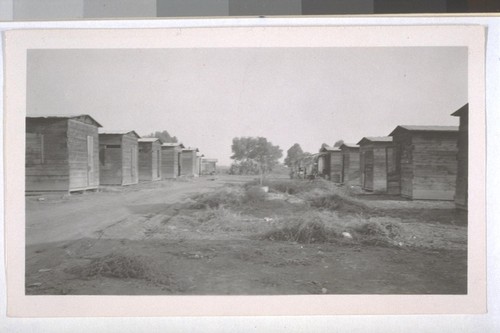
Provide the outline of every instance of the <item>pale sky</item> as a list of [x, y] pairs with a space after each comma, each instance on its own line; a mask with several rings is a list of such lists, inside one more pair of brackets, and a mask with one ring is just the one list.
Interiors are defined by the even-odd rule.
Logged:
[[272, 48], [168, 49], [30, 50], [28, 54], [27, 101], [27, 115], [62, 114], [90, 114], [107, 129], [129, 129], [145, 135], [154, 131], [167, 130], [187, 146], [198, 147], [205, 156], [219, 159], [219, 165], [230, 165], [232, 138], [240, 136], [263, 136], [285, 151], [295, 143], [299, 143], [304, 151], [317, 152], [323, 142], [333, 145], [339, 139], [355, 143], [365, 136], [386, 136], [398, 125], [458, 125], [458, 119], [449, 115], [467, 102], [467, 49], [455, 47], [381, 47], [377, 48]]

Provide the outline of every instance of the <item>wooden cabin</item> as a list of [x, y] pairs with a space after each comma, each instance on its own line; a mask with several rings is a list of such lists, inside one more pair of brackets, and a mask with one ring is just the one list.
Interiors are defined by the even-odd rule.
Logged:
[[342, 154], [340, 149], [331, 147], [324, 144], [319, 150], [318, 161], [318, 171], [319, 175], [323, 177], [336, 183], [341, 183], [342, 161]]
[[394, 172], [397, 167], [397, 156], [394, 149], [393, 138], [388, 135], [383, 137], [364, 137], [356, 144], [359, 145], [360, 181], [362, 189], [370, 192], [394, 194], [399, 194], [399, 178], [395, 181], [392, 176], [388, 176], [388, 173]]
[[162, 159], [161, 168], [162, 166], [162, 178], [165, 179], [176, 178], [181, 175], [182, 164], [182, 160], [181, 156], [184, 145], [181, 143], [164, 143], [161, 147], [162, 151], [161, 155]]
[[187, 147], [187, 148], [182, 149], [181, 156], [181, 165], [182, 163], [181, 174], [183, 176], [188, 176], [195, 177], [199, 175], [199, 168], [197, 164], [197, 157], [198, 149], [196, 148]]
[[218, 161], [217, 159], [203, 158], [201, 161], [201, 174], [204, 175], [214, 175], [217, 171], [216, 165]]
[[468, 103], [452, 114], [452, 116], [460, 117], [459, 129], [457, 142], [458, 148], [457, 161], [458, 159], [457, 170], [455, 201], [456, 208], [467, 210], [468, 206], [468, 110]]
[[161, 179], [161, 164], [162, 160], [161, 155], [161, 151], [162, 141], [158, 138], [138, 138], [139, 161], [138, 159], [139, 167], [139, 181], [157, 181]]
[[113, 131], [107, 130], [99, 132], [99, 150], [100, 172], [100, 181], [101, 185], [126, 185], [137, 184], [139, 180], [138, 147], [138, 139], [141, 137], [134, 131]]
[[98, 128], [102, 126], [89, 115], [77, 115], [73, 116], [64, 116], [26, 117], [25, 181], [25, 190], [29, 192], [48, 191], [65, 191], [69, 192], [82, 190], [97, 189], [99, 185], [98, 144]]
[[439, 200], [454, 200], [457, 174], [457, 149], [458, 127], [454, 126], [398, 126], [390, 134], [397, 149], [396, 155], [399, 162], [399, 168], [395, 169], [393, 174], [399, 178], [401, 196], [412, 199]]
[[342, 163], [341, 182], [348, 185], [360, 185], [360, 154], [359, 152], [360, 148], [357, 144], [344, 143], [339, 147], [342, 153]]
[[196, 165], [197, 175], [200, 176], [201, 174], [202, 163], [201, 162], [204, 155], [198, 152], [196, 155]]

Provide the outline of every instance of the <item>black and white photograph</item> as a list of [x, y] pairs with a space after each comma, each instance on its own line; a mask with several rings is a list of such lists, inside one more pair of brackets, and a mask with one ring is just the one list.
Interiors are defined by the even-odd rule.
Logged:
[[[29, 296], [163, 296], [390, 295], [470, 295], [470, 228], [484, 228], [484, 221], [471, 218], [469, 199], [469, 112], [485, 117], [477, 103], [471, 102], [471, 49], [465, 45], [362, 44], [289, 46], [279, 42], [271, 46], [221, 44], [208, 42], [205, 46], [119, 47], [27, 47], [25, 68], [24, 181], [24, 295]], [[176, 38], [187, 32], [179, 30]]]

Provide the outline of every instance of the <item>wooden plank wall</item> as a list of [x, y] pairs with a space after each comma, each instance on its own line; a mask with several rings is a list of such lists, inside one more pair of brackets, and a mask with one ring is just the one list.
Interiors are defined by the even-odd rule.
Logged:
[[67, 133], [68, 123], [67, 119], [26, 119], [26, 148], [25, 152], [26, 156], [25, 173], [25, 191], [69, 191], [69, 163]]
[[138, 169], [138, 141], [137, 137], [132, 134], [127, 134], [122, 136], [122, 185], [137, 184], [139, 180]]
[[340, 151], [333, 151], [329, 153], [330, 157], [330, 180], [336, 183], [340, 183], [341, 181], [342, 167], [342, 152]]
[[392, 143], [379, 142], [373, 142], [373, 143], [361, 145], [360, 150], [360, 161], [361, 183], [363, 189], [369, 191], [380, 193], [387, 193], [387, 163], [386, 148], [392, 146]]
[[161, 179], [161, 145], [159, 141], [153, 142], [138, 142], [139, 156], [139, 181], [156, 181]]
[[468, 116], [467, 112], [460, 117], [460, 123], [458, 137], [458, 152], [457, 157], [458, 161], [457, 168], [456, 191], [455, 196], [455, 204], [457, 208], [464, 209], [468, 209]]
[[152, 142], [138, 142], [139, 156], [139, 181], [151, 181], [153, 178], [153, 161]]
[[[95, 125], [87, 124], [77, 120], [69, 119], [68, 124], [68, 142], [69, 156], [70, 178], [70, 190], [81, 190], [98, 188], [99, 184], [99, 146], [98, 129]], [[88, 143], [91, 143], [91, 147], [88, 147]], [[88, 137], [92, 137], [89, 141]]]
[[162, 147], [162, 155], [161, 153], [162, 160], [161, 164], [162, 172], [162, 177], [165, 179], [178, 177], [179, 173], [179, 154], [182, 150], [178, 147]]
[[100, 153], [99, 151], [100, 169], [100, 185], [122, 185], [122, 140], [121, 135], [117, 134], [116, 135], [100, 134], [99, 137], [99, 145]]
[[360, 157], [359, 148], [344, 147], [342, 150], [343, 161], [342, 162], [342, 182], [349, 185], [360, 185]]
[[182, 166], [181, 171], [181, 175], [186, 176], [195, 176], [196, 172], [196, 151], [182, 151], [181, 158], [181, 162]]
[[414, 135], [412, 140], [413, 146], [413, 189], [411, 199], [443, 200], [454, 200], [457, 174], [457, 144], [458, 132], [432, 133], [419, 133]]

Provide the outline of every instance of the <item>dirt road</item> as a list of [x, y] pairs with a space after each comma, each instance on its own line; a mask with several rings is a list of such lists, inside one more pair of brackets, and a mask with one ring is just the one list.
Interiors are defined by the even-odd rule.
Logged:
[[140, 222], [142, 217], [150, 214], [154, 214], [164, 209], [166, 204], [177, 202], [194, 193], [199, 193], [222, 186], [225, 182], [219, 179], [202, 177], [187, 181], [178, 182], [172, 181], [166, 181], [159, 183], [145, 183], [126, 188], [112, 187], [103, 188], [102, 192], [66, 195], [55, 194], [27, 197], [26, 204], [26, 245], [73, 240], [88, 237], [99, 237], [103, 231], [114, 225], [127, 221], [131, 222], [135, 221]]
[[[132, 295], [183, 294], [199, 295], [218, 294], [461, 294], [467, 293], [467, 226], [459, 223], [450, 211], [450, 203], [402, 203], [379, 201], [370, 203], [382, 207], [402, 206], [393, 217], [377, 217], [378, 220], [400, 220], [399, 215], [405, 216], [404, 229], [408, 239], [400, 239], [409, 246], [375, 246], [339, 241], [308, 244], [259, 237], [265, 232], [279, 226], [276, 221], [285, 222], [308, 208], [298, 201], [264, 200], [258, 205], [243, 205], [236, 211], [224, 206], [216, 208], [189, 208], [192, 194], [208, 192], [212, 195], [219, 188], [242, 188], [236, 185], [246, 182], [251, 178], [225, 176], [141, 184], [123, 188], [105, 188], [100, 192], [65, 196], [57, 195], [29, 196], [26, 200], [26, 294]], [[91, 270], [96, 268], [119, 271], [124, 263], [141, 278], [115, 278]], [[341, 223], [347, 219], [357, 219], [357, 214], [337, 217]], [[435, 209], [428, 215], [421, 215], [430, 208]]]

